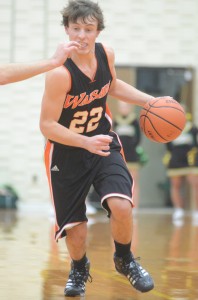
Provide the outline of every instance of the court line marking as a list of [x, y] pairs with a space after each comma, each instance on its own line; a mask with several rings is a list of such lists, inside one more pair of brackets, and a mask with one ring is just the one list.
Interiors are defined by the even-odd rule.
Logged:
[[[121, 276], [122, 276], [122, 275], [118, 273], [115, 273], [115, 275], [112, 276], [111, 274], [108, 274], [104, 272], [98, 270], [94, 268], [90, 270], [94, 273], [96, 273], [103, 276], [107, 278], [111, 278], [116, 280], [117, 281], [121, 282], [127, 285], [131, 284], [126, 280], [128, 279], [125, 279], [121, 277], [120, 276], [120, 278], [116, 276], [116, 274], [117, 274]], [[162, 293], [155, 290], [153, 290], [148, 293], [152, 293], [155, 296], [157, 296], [164, 299], [172, 300], [172, 297]]]

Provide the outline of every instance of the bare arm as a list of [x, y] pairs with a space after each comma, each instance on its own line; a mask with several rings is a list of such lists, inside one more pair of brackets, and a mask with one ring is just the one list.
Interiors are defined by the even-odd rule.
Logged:
[[62, 65], [64, 63], [68, 56], [69, 50], [69, 48], [73, 47], [73, 48], [77, 47], [77, 43], [73, 42], [68, 43], [64, 42], [59, 44], [54, 54], [51, 58], [37, 62], [31, 63], [15, 63], [0, 65], [0, 85], [16, 82], [21, 81], [51, 70]]
[[[46, 76], [46, 81], [45, 90], [42, 102], [40, 122], [40, 127], [41, 131], [46, 138], [59, 143], [65, 145], [83, 148], [91, 152], [99, 155], [106, 156], [110, 154], [109, 149], [109, 145], [112, 140], [112, 138], [106, 135], [101, 135], [90, 137], [85, 136], [77, 133], [65, 127], [58, 123], [63, 106], [65, 98], [67, 92], [70, 88], [70, 79], [68, 74], [63, 66], [49, 72]], [[104, 150], [107, 151], [109, 152], [104, 152]]]
[[115, 83], [110, 91], [110, 95], [118, 99], [126, 102], [129, 103], [140, 106], [144, 106], [145, 105], [147, 101], [151, 100], [154, 97], [139, 90], [121, 80], [117, 79], [116, 78]]
[[[140, 106], [144, 106], [147, 102], [154, 98], [153, 96], [145, 93], [141, 91], [121, 80], [117, 78], [114, 63], [114, 54], [112, 50], [110, 49], [106, 49], [109, 60], [112, 76], [113, 74], [113, 80], [110, 88], [109, 95], [110, 95], [115, 98], [126, 102], [132, 104]], [[171, 97], [167, 96], [163, 97], [160, 98], [164, 98], [171, 99]]]

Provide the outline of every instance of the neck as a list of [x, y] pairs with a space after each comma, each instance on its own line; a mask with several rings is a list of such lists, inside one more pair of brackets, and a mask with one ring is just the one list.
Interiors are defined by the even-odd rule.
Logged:
[[95, 59], [95, 48], [91, 49], [88, 53], [84, 54], [78, 53], [76, 52], [72, 53], [71, 58], [77, 65], [82, 65], [86, 64], [91, 65]]
[[95, 60], [95, 56], [93, 55], [73, 55], [75, 56], [71, 56], [71, 59], [76, 63], [74, 64], [81, 65], [85, 65], [83, 64], [90, 65], [91, 65], [93, 61], [94, 58]]
[[71, 56], [72, 61], [73, 61], [80, 70], [88, 77], [89, 77], [92, 81], [96, 73], [97, 67], [97, 62], [95, 54], [95, 52], [94, 52], [83, 55], [75, 54]]

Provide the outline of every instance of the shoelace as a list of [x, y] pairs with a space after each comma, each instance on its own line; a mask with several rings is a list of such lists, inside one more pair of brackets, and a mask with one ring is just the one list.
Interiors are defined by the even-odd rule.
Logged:
[[[72, 281], [78, 284], [83, 284], [87, 281], [92, 282], [92, 277], [87, 270], [81, 270], [73, 269], [72, 272], [69, 277]], [[82, 281], [83, 279], [83, 283]]]

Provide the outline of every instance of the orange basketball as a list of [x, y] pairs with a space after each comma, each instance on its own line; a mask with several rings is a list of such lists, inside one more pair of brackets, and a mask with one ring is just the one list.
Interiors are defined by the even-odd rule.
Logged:
[[173, 99], [156, 98], [146, 103], [146, 105], [141, 109], [140, 116], [140, 127], [142, 131], [146, 136], [146, 137], [152, 141], [160, 143], [166, 143], [171, 141], [175, 139], [180, 135], [184, 128], [186, 121], [185, 111], [181, 105], [177, 101]]

